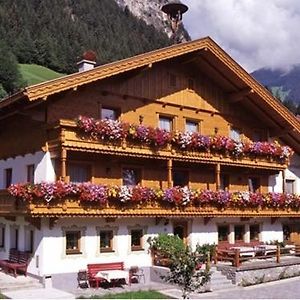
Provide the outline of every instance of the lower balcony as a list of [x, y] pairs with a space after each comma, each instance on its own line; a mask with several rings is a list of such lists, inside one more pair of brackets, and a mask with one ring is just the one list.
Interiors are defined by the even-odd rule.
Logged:
[[[11, 198], [11, 204], [14, 196], [17, 204], [4, 208], [7, 214], [10, 208], [12, 213], [26, 213], [35, 217], [46, 216], [52, 217], [67, 216], [88, 216], [119, 217], [143, 216], [156, 217], [222, 217], [226, 216], [251, 217], [300, 217], [300, 196], [280, 193], [258, 193], [200, 190], [192, 190], [186, 187], [174, 187], [162, 190], [138, 186], [107, 186], [88, 183], [67, 183], [59, 181], [54, 183], [28, 184], [20, 184], [12, 185], [9, 189], [10, 195], [2, 193], [0, 203], [4, 201], [6, 196]], [[1, 205], [0, 210], [3, 216], [3, 209]]]

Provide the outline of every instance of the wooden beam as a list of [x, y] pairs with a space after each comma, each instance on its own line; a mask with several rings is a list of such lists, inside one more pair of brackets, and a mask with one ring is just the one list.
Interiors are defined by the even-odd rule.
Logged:
[[217, 192], [220, 188], [220, 182], [221, 184], [220, 176], [220, 172], [221, 166], [220, 168], [220, 163], [217, 163], [216, 165], [215, 174], [216, 188]]
[[172, 185], [172, 159], [169, 159], [167, 162], [167, 170], [168, 174], [167, 176], [168, 184], [168, 188], [172, 187], [173, 183]]
[[246, 88], [242, 90], [237, 91], [239, 92], [229, 93], [228, 96], [228, 101], [231, 103], [235, 103], [240, 101], [244, 99], [245, 97], [251, 95], [249, 94], [254, 94], [254, 90], [250, 88]]

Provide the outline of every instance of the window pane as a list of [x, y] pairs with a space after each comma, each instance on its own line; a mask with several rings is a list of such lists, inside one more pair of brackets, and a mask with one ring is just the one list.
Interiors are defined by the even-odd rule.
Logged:
[[6, 169], [5, 168], [4, 177], [4, 184], [5, 188], [8, 188], [12, 183], [12, 169], [10, 168]]
[[250, 225], [250, 240], [260, 241], [259, 240], [260, 228], [261, 227], [257, 224], [253, 225]]
[[244, 225], [236, 225], [234, 228], [235, 236], [235, 240], [244, 240], [244, 235], [245, 231], [244, 229]]
[[173, 170], [172, 174], [173, 176], [173, 186], [178, 186], [183, 187], [188, 185], [189, 181], [189, 179], [188, 172], [183, 170]]
[[86, 182], [90, 180], [90, 173], [89, 166], [82, 164], [76, 164], [71, 163], [70, 165], [69, 163], [68, 173], [71, 182]]
[[287, 179], [285, 183], [285, 193], [292, 194], [294, 193], [294, 188], [295, 180], [291, 180]]
[[112, 247], [113, 231], [100, 231], [100, 248], [107, 249], [111, 249]]
[[172, 120], [171, 118], [163, 117], [159, 117], [159, 128], [162, 129], [163, 129], [169, 132], [172, 130]]
[[130, 186], [134, 186], [140, 183], [140, 171], [139, 169], [129, 168], [125, 168], [127, 169], [123, 169], [122, 174], [123, 181], [123, 185]]
[[218, 226], [218, 241], [228, 241], [228, 239], [229, 227], [227, 226]]
[[81, 250], [79, 249], [79, 245], [80, 235], [81, 235], [79, 231], [76, 231], [72, 232], [66, 232], [66, 249], [69, 250]]
[[241, 141], [240, 135], [240, 131], [239, 130], [235, 128], [231, 128], [230, 133], [230, 139], [231, 137], [234, 141], [239, 142]]
[[188, 132], [198, 132], [198, 123], [196, 122], [190, 121], [186, 121], [186, 126], [185, 130]]
[[102, 108], [101, 111], [101, 119], [104, 119], [117, 120], [118, 116], [117, 110], [108, 108]]
[[142, 247], [142, 243], [141, 245], [142, 239], [141, 241], [143, 234], [143, 230], [141, 229], [137, 229], [135, 230], [131, 230], [131, 247]]

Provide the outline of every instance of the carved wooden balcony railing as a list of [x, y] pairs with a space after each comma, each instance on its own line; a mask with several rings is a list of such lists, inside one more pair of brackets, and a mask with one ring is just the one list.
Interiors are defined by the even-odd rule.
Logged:
[[289, 162], [289, 158], [283, 159], [274, 156], [252, 155], [246, 155], [234, 156], [226, 151], [200, 151], [180, 149], [172, 143], [167, 143], [162, 147], [153, 147], [146, 144], [134, 142], [129, 139], [121, 139], [108, 141], [104, 139], [97, 139], [91, 134], [86, 134], [77, 126], [75, 121], [71, 120], [60, 120], [58, 125], [49, 129], [49, 135], [48, 146], [54, 149], [60, 146], [67, 150], [70, 150], [108, 154], [119, 156], [128, 156], [140, 158], [149, 158], [172, 159], [180, 161], [193, 162], [198, 162], [214, 164], [219, 163], [226, 165], [250, 167], [278, 170], [282, 170], [286, 168]]
[[[228, 216], [245, 217], [300, 217], [300, 195], [294, 195], [274, 193], [259, 194], [261, 193], [237, 192], [230, 193], [225, 191], [193, 190], [186, 188], [175, 187], [162, 190], [156, 190], [138, 186], [134, 187], [118, 186], [109, 187], [85, 183], [79, 184], [60, 182], [53, 183], [12, 185], [8, 191], [17, 198], [17, 206], [12, 205], [2, 211], [2, 205], [0, 208], [1, 214], [8, 213], [11, 208], [11, 213], [26, 213], [33, 217], [46, 216], [50, 217], [75, 216], [90, 216], [111, 218], [120, 217], [203, 217], [207, 220], [211, 217], [224, 217]], [[2, 192], [0, 203], [9, 196]]]

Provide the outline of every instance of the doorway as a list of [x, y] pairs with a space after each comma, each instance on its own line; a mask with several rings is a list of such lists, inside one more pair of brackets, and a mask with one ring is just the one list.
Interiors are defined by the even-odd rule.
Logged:
[[188, 245], [187, 244], [188, 230], [188, 225], [187, 221], [183, 221], [179, 222], [175, 222], [173, 226], [173, 233], [175, 237], [176, 235], [183, 240], [184, 244]]

